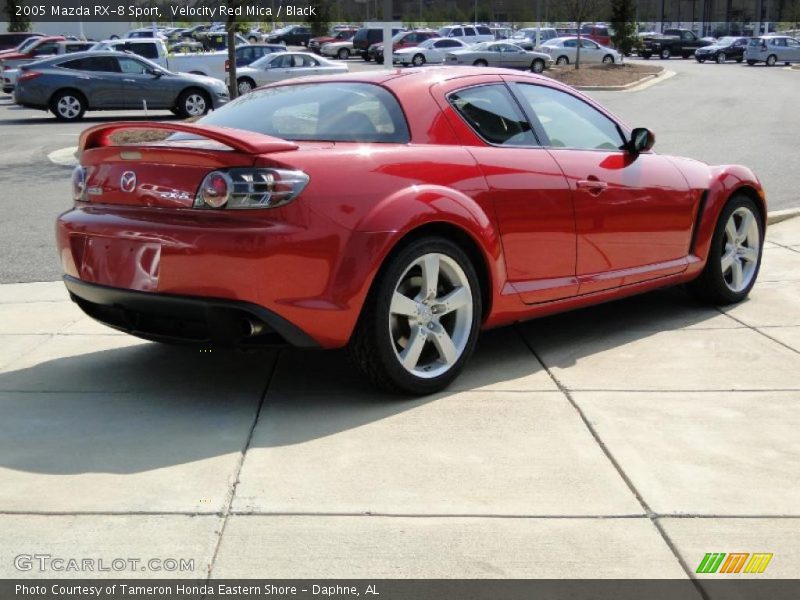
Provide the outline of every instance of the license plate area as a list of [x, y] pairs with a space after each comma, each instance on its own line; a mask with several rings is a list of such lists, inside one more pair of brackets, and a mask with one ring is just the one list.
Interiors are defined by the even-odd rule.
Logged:
[[87, 236], [79, 265], [80, 279], [97, 284], [147, 292], [157, 291], [159, 279], [161, 251], [161, 244], [157, 242], [134, 240], [123, 238], [110, 238]]

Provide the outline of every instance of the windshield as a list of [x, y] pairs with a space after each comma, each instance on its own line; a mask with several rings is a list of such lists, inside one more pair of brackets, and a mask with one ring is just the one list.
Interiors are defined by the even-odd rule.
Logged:
[[447, 37], [450, 32], [453, 29], [450, 27], [442, 27], [437, 32], [439, 36], [443, 37]]
[[535, 29], [521, 29], [513, 35], [512, 39], [516, 39], [525, 38], [529, 36], [535, 35], [536, 31]]
[[16, 51], [21, 53], [28, 49], [40, 39], [39, 37], [32, 37], [27, 39], [21, 43], [16, 47]]
[[734, 37], [724, 37], [716, 41], [714, 45], [727, 45], [725, 46], [732, 44], [737, 41], [738, 38]]
[[432, 47], [435, 42], [438, 41], [438, 38], [430, 38], [420, 43], [418, 47], [423, 48], [428, 48]]
[[[345, 82], [324, 82], [320, 83], [285, 85], [257, 90], [241, 97], [201, 119], [198, 123], [246, 130], [295, 141], [311, 140], [319, 141], [406, 143], [410, 140], [406, 122], [401, 109], [394, 96], [381, 87], [373, 84]], [[170, 136], [171, 142], [193, 138], [182, 134]]]

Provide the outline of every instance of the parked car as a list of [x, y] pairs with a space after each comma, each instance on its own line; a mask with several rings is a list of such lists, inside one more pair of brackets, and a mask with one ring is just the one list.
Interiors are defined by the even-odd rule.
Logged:
[[349, 58], [354, 54], [353, 42], [352, 38], [349, 40], [340, 41], [323, 44], [320, 50], [320, 55], [326, 57], [339, 58], [337, 59], [345, 60]]
[[228, 90], [223, 82], [212, 78], [168, 71], [155, 63], [134, 55], [116, 52], [90, 51], [50, 58], [21, 67], [13, 97], [17, 104], [31, 108], [51, 111], [58, 120], [75, 121], [81, 119], [86, 111], [134, 109], [149, 109], [168, 109], [183, 117], [199, 116], [228, 102]]
[[666, 29], [663, 33], [655, 36], [642, 38], [642, 46], [640, 52], [641, 58], [648, 59], [654, 55], [658, 56], [662, 59], [668, 59], [673, 56], [680, 56], [685, 59], [693, 55], [696, 49], [710, 45], [714, 42], [700, 39], [693, 31], [682, 29]]
[[43, 37], [43, 34], [39, 33], [23, 32], [12, 32], [8, 33], [0, 33], [0, 52], [10, 50], [16, 50], [22, 43], [31, 38], [36, 37]]
[[510, 27], [491, 27], [489, 28], [493, 35], [495, 40], [506, 40], [511, 38], [514, 34], [514, 30]]
[[513, 44], [506, 42], [483, 42], [467, 48], [450, 51], [445, 54], [445, 65], [470, 65], [482, 67], [488, 66], [521, 69], [529, 69], [535, 73], [540, 73], [553, 64], [551, 57], [544, 53], [527, 51]]
[[581, 38], [585, 37], [592, 40], [605, 47], [612, 47], [613, 44], [610, 32], [608, 26], [601, 24], [585, 24], [581, 26]]
[[[281, 52], [286, 52], [286, 46], [282, 44], [276, 44], [257, 43], [237, 46], [235, 53], [236, 57], [236, 64], [237, 68], [247, 66], [264, 57], [273, 54]], [[229, 59], [225, 60], [225, 71], [228, 72], [230, 70]]]
[[478, 26], [468, 25], [448, 25], [440, 28], [438, 31], [438, 37], [451, 37], [459, 39], [468, 44], [474, 44], [482, 42], [489, 42], [494, 40], [494, 35], [489, 27], [477, 25]]
[[311, 31], [309, 26], [293, 25], [274, 31], [267, 35], [264, 41], [271, 43], [283, 43], [287, 45], [294, 45], [307, 46], [311, 37]]
[[539, 44], [559, 37], [557, 31], [553, 28], [525, 28], [517, 31], [513, 35], [508, 41], [517, 45], [526, 50], [533, 50], [536, 45], [537, 32], [539, 39]]
[[20, 65], [36, 60], [41, 57], [53, 55], [58, 51], [60, 42], [66, 41], [63, 36], [41, 36], [31, 43], [24, 45], [22, 51], [7, 52], [0, 55], [0, 71], [7, 69], [15, 68]]
[[[369, 47], [373, 44], [383, 42], [383, 28], [360, 28], [355, 34], [352, 39], [353, 47], [353, 53], [361, 56], [366, 61], [371, 60], [368, 53]], [[403, 30], [399, 28], [394, 28], [391, 30], [393, 36]]]
[[726, 36], [707, 46], [699, 48], [695, 51], [695, 57], [698, 62], [702, 63], [707, 60], [711, 60], [720, 63], [724, 63], [729, 60], [734, 60], [740, 64], [744, 59], [744, 52], [750, 38], [742, 37]]
[[[574, 64], [577, 59], [578, 38], [570, 37], [552, 39], [535, 49], [551, 56], [557, 65]], [[580, 38], [580, 63], [595, 63], [612, 64], [622, 62], [622, 56], [614, 49], [602, 46], [590, 39]]]
[[[13, 93], [19, 73], [19, 67], [23, 64], [30, 64], [47, 57], [41, 56], [34, 60], [17, 63], [17, 68], [8, 68], [2, 67], [0, 74], [2, 81], [2, 91], [8, 94]], [[68, 54], [85, 51], [93, 46], [94, 42], [68, 41], [58, 42], [53, 52], [50, 56]]]
[[[460, 374], [473, 352], [480, 330], [684, 283], [701, 298], [716, 305], [744, 300], [757, 279], [765, 232], [766, 196], [756, 176], [744, 166], [717, 166], [653, 153], [654, 134], [645, 128], [629, 128], [592, 99], [547, 77], [492, 69], [420, 69], [406, 74], [364, 73], [287, 82], [254, 91], [194, 123], [168, 122], [102, 123], [82, 132], [72, 187], [74, 206], [58, 217], [55, 237], [69, 295], [87, 315], [112, 327], [150, 340], [249, 347], [284, 344], [331, 349], [347, 347], [355, 365], [376, 385], [396, 392], [426, 394], [442, 390]], [[155, 129], [175, 133], [164, 142], [124, 147], [139, 157], [134, 163], [116, 148], [115, 131]]]
[[166, 39], [163, 28], [156, 28], [155, 30], [151, 27], [145, 27], [128, 31], [124, 37], [124, 39], [151, 38], [162, 38]]
[[748, 65], [753, 65], [759, 62], [763, 62], [768, 66], [773, 66], [779, 62], [787, 64], [794, 62], [800, 62], [800, 41], [792, 37], [777, 35], [772, 35], [768, 36], [761, 36], [750, 40], [745, 51], [744, 57]]
[[[215, 32], [210, 31], [196, 34], [194, 39], [201, 44], [203, 52], [211, 52], [226, 51], [228, 47], [228, 34], [225, 32]], [[236, 46], [249, 43], [245, 37], [237, 33], [235, 36], [235, 42]]]
[[320, 50], [322, 45], [329, 43], [351, 40], [357, 30], [353, 28], [351, 29], [341, 29], [337, 31], [332, 31], [330, 35], [326, 36], [321, 36], [310, 39], [307, 48], [316, 54], [320, 54]]
[[311, 55], [305, 52], [282, 52], [266, 56], [256, 61], [249, 66], [241, 68], [237, 73], [237, 83], [239, 94], [245, 94], [260, 86], [287, 79], [317, 75], [327, 75], [348, 73], [348, 69], [346, 65], [334, 62], [322, 57]]
[[457, 38], [432, 38], [422, 42], [419, 46], [403, 48], [393, 53], [393, 62], [399, 63], [405, 66], [411, 65], [420, 66], [427, 64], [439, 64], [444, 62], [446, 53], [454, 50], [469, 48], [469, 45]]
[[[415, 46], [424, 41], [438, 36], [437, 32], [430, 30], [414, 30], [410, 31], [401, 31], [394, 35], [392, 39], [392, 50]], [[371, 60], [382, 63], [384, 56], [384, 45], [382, 41], [371, 45], [368, 49], [368, 55]]]

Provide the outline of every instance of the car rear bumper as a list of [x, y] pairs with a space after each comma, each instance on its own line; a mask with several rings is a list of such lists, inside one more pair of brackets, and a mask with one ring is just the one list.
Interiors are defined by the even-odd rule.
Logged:
[[317, 343], [301, 329], [273, 312], [252, 303], [225, 299], [149, 293], [88, 283], [70, 276], [64, 276], [64, 281], [72, 299], [88, 316], [113, 328], [147, 339], [166, 342], [252, 347], [291, 345], [303, 347], [318, 347]]

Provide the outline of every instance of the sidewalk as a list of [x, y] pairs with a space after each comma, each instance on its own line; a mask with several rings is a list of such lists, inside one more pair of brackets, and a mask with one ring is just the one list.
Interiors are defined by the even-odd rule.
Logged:
[[384, 398], [363, 384], [341, 354], [291, 350], [246, 354], [163, 347], [113, 332], [82, 316], [59, 283], [0, 285], [0, 529], [5, 533], [0, 555], [0, 577], [44, 576], [14, 569], [15, 555], [41, 553], [67, 558], [194, 558], [195, 572], [111, 572], [106, 576], [265, 577], [460, 577], [681, 578], [693, 573], [706, 552], [772, 552], [774, 557], [763, 577], [800, 578], [800, 218], [770, 228], [760, 279], [748, 302], [722, 311], [696, 305], [680, 290], [669, 290], [484, 334], [474, 361], [452, 389], [438, 396], [408, 401]]

